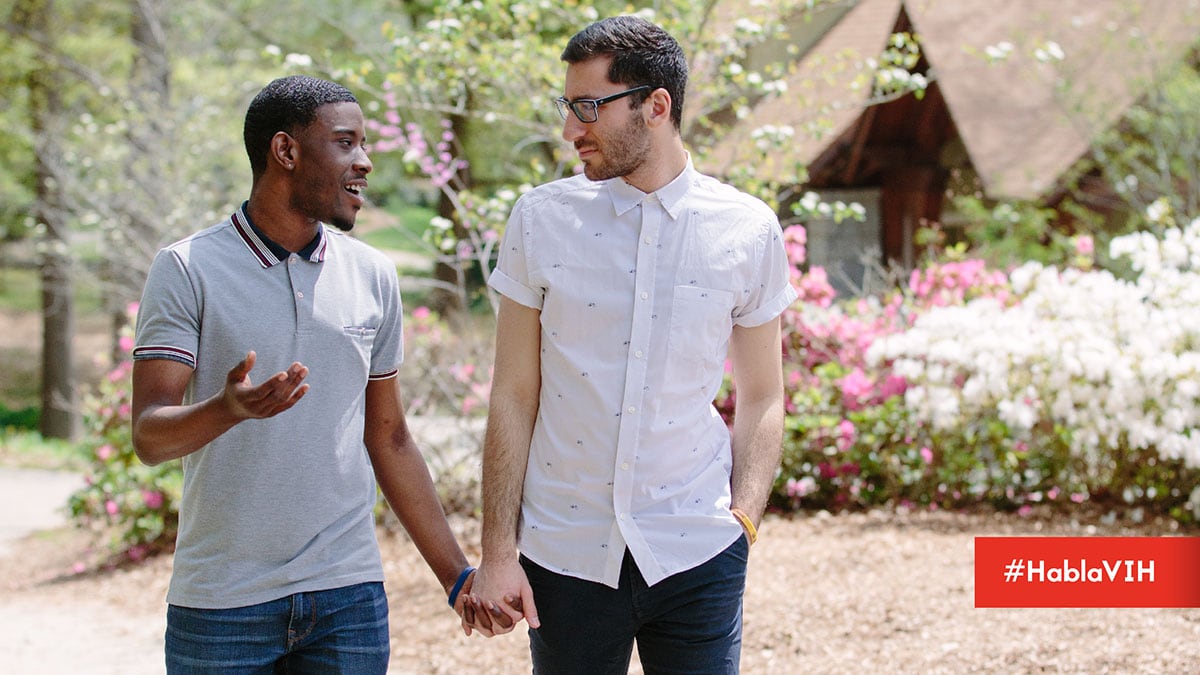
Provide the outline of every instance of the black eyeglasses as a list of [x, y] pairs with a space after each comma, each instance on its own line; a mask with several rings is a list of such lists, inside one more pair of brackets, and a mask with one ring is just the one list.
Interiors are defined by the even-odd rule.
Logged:
[[640, 91], [654, 88], [649, 85], [642, 85], [605, 97], [597, 99], [582, 99], [568, 100], [563, 97], [559, 97], [554, 101], [559, 114], [563, 120], [567, 120], [567, 114], [568, 108], [582, 123], [595, 123], [598, 119], [598, 108], [602, 105], [628, 96]]

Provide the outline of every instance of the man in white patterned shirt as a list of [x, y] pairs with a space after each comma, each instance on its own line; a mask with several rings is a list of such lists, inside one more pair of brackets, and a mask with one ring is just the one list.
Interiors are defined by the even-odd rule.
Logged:
[[[686, 60], [677, 42], [660, 27], [627, 15], [597, 22], [572, 37], [561, 58], [568, 63], [564, 97], [557, 100], [566, 139], [575, 145], [585, 174], [545, 184], [522, 197], [513, 209], [490, 285], [501, 294], [494, 379], [484, 453], [482, 560], [471, 597], [476, 607], [527, 619], [535, 673], [626, 673], [635, 641], [645, 672], [738, 672], [746, 559], [779, 462], [784, 413], [779, 314], [795, 300], [777, 217], [764, 203], [694, 170], [679, 133], [687, 73]], [[732, 362], [737, 409], [732, 434], [713, 406], [729, 356]]]

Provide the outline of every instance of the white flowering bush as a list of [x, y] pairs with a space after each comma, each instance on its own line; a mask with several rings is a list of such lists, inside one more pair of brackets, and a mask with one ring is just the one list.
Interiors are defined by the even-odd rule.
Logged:
[[866, 352], [869, 365], [888, 368], [906, 382], [904, 405], [933, 441], [971, 446], [969, 439], [981, 426], [993, 429], [975, 451], [990, 456], [991, 467], [1022, 467], [1021, 473], [1011, 472], [1006, 490], [1056, 491], [1091, 500], [1117, 499], [1128, 504], [1158, 505], [1184, 519], [1200, 518], [1200, 218], [1186, 226], [1165, 228], [1162, 237], [1140, 232], [1113, 240], [1109, 252], [1114, 259], [1126, 258], [1137, 277], [1128, 281], [1103, 270], [1057, 269], [1030, 262], [1010, 273], [1011, 298], [982, 297], [957, 305], [934, 308], [918, 316], [908, 329], [878, 338]]

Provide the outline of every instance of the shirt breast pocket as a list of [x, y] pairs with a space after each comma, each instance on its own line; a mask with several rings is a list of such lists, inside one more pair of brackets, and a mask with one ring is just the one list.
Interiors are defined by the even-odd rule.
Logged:
[[714, 369], [722, 369], [724, 348], [732, 329], [732, 315], [734, 294], [730, 291], [693, 286], [681, 285], [674, 288], [668, 339], [668, 377], [694, 381], [699, 378], [707, 378]]
[[378, 328], [373, 326], [357, 325], [343, 326], [344, 335], [349, 339], [349, 343], [353, 346], [361, 361], [370, 364], [373, 345]]

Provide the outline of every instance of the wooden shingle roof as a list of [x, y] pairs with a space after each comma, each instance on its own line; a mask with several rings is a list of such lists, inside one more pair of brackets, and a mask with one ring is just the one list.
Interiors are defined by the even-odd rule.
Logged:
[[[768, 166], [810, 163], [857, 120], [868, 97], [867, 60], [878, 57], [902, 10], [908, 16], [970, 158], [989, 196], [1025, 199], [1044, 197], [1068, 168], [1086, 154], [1096, 134], [1114, 124], [1166, 69], [1174, 66], [1200, 39], [1200, 1], [1196, 0], [888, 0], [862, 0], [801, 59], [783, 95], [765, 98], [716, 145], [701, 167], [716, 174], [727, 173], [738, 162], [750, 161], [753, 130], [764, 125], [791, 125], [796, 131], [795, 142], [773, 156]], [[829, 122], [822, 135], [803, 133], [817, 116]], [[838, 71], [830, 65], [842, 61]]]

